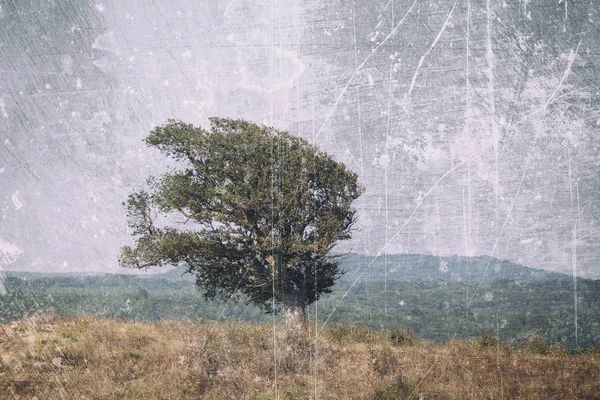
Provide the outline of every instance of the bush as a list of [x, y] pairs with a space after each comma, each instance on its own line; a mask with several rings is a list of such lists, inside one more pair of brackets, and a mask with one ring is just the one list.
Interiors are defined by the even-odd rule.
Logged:
[[353, 324], [336, 324], [328, 327], [325, 332], [332, 340], [339, 343], [350, 342], [359, 342], [366, 343], [371, 341], [372, 332], [370, 328], [366, 326], [362, 326]]
[[380, 400], [396, 400], [400, 399], [413, 400], [419, 398], [412, 394], [414, 391], [413, 385], [408, 382], [404, 377], [398, 376], [392, 383], [382, 390], [378, 390], [375, 394], [375, 399]]
[[488, 331], [482, 331], [475, 337], [474, 341], [476, 345], [483, 348], [492, 347], [496, 347], [498, 344], [498, 338]]
[[532, 353], [542, 355], [546, 355], [550, 353], [552, 348], [550, 344], [545, 340], [539, 336], [535, 335], [531, 335], [527, 340], [524, 345], [527, 350]]
[[418, 342], [418, 337], [411, 332], [409, 328], [403, 328], [405, 329], [397, 328], [393, 328], [388, 331], [388, 336], [390, 341], [392, 345], [397, 346], [412, 346]]

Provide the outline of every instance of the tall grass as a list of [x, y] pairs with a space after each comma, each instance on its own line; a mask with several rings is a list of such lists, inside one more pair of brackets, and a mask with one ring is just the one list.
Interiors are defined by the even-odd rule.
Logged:
[[518, 348], [486, 337], [472, 342], [453, 341], [445, 345], [422, 341], [403, 328], [381, 333], [355, 325], [326, 326], [315, 337], [314, 325], [302, 331], [292, 331], [281, 325], [228, 322], [223, 323], [165, 322], [142, 323], [84, 318], [65, 318], [50, 314], [0, 326], [0, 399], [11, 399], [282, 399], [455, 399], [466, 398], [483, 399], [600, 398], [600, 355], [592, 350], [573, 355], [562, 349], [544, 345], [536, 338]]

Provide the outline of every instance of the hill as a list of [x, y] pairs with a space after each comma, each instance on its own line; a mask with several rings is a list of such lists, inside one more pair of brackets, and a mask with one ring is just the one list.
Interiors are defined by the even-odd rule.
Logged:
[[490, 282], [504, 280], [510, 280], [516, 283], [536, 282], [550, 280], [573, 279], [569, 275], [533, 268], [486, 256], [469, 257], [461, 256], [442, 257], [422, 254], [404, 254], [382, 255], [378, 257], [352, 253], [340, 256], [342, 264], [347, 271], [344, 277], [345, 280], [353, 280], [359, 276], [361, 280], [382, 280], [387, 268], [387, 278], [391, 280], [409, 282], [424, 280], [431, 281], [472, 282]]
[[[321, 323], [356, 323], [376, 328], [407, 327], [426, 339], [445, 341], [458, 338], [470, 339], [482, 332], [492, 332], [507, 341], [522, 342], [534, 333], [551, 342], [574, 348], [583, 348], [600, 344], [600, 281], [577, 278], [576, 293], [572, 276], [534, 269], [505, 261], [483, 257], [440, 257], [425, 255], [391, 255], [375, 258], [362, 255], [350, 254], [339, 257], [346, 272], [330, 294], [325, 295], [308, 309], [309, 316]], [[196, 319], [213, 320], [235, 319], [246, 321], [263, 321], [273, 319], [255, 307], [223, 301], [206, 301], [195, 287], [193, 277], [188, 274], [182, 276], [182, 268], [174, 268], [162, 274], [122, 275], [90, 275], [38, 274], [18, 272], [8, 273], [5, 283], [9, 293], [0, 298], [0, 322], [14, 320], [51, 308], [64, 315], [88, 315], [98, 318], [116, 317], [139, 321]]]

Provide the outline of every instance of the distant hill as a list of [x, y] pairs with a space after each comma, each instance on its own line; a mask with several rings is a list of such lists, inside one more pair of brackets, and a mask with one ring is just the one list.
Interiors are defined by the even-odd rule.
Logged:
[[[471, 338], [485, 331], [494, 332], [505, 340], [520, 342], [533, 335], [571, 347], [585, 347], [600, 344], [600, 281], [578, 278], [576, 291], [572, 276], [532, 268], [488, 257], [440, 257], [428, 255], [403, 254], [375, 257], [348, 253], [338, 258], [345, 272], [333, 289], [332, 293], [324, 295], [308, 309], [310, 319], [317, 316], [320, 324], [353, 322], [379, 328], [407, 327], [423, 337], [443, 342], [454, 337]], [[51, 308], [65, 315], [90, 315], [97, 318], [114, 317], [147, 321], [162, 319], [233, 319], [263, 321], [272, 319], [256, 307], [241, 303], [205, 300], [194, 284], [194, 277], [181, 268], [170, 268], [163, 273], [145, 274], [69, 274], [6, 272], [5, 284], [8, 293], [0, 298], [0, 322], [16, 319]]]
[[[387, 279], [396, 281], [409, 282], [421, 280], [433, 280], [463, 282], [491, 282], [499, 280], [511, 280], [517, 282], [530, 282], [561, 279], [573, 279], [570, 275], [532, 268], [487, 256], [468, 257], [462, 256], [451, 256], [447, 257], [419, 254], [401, 254], [381, 255], [377, 257], [353, 253], [336, 255], [345, 273], [341, 278], [342, 281], [354, 281], [360, 274], [360, 280], [383, 280], [387, 270]], [[158, 269], [152, 273], [126, 274], [101, 273], [97, 272], [47, 273], [16, 271], [7, 271], [5, 275], [26, 279], [55, 278], [66, 277], [81, 281], [95, 281], [86, 278], [106, 276], [105, 282], [112, 284], [118, 282], [130, 284], [145, 279], [153, 280], [194, 281], [194, 277], [186, 272], [184, 267]]]
[[444, 257], [419, 254], [404, 254], [382, 255], [378, 257], [350, 253], [345, 255], [340, 255], [340, 262], [347, 272], [343, 280], [354, 280], [360, 274], [362, 280], [377, 280], [384, 279], [384, 275], [387, 275], [387, 279], [406, 282], [422, 280], [434, 280], [460, 282], [491, 282], [501, 280], [511, 280], [517, 282], [530, 282], [559, 279], [573, 279], [570, 275], [552, 272], [540, 269], [531, 268], [504, 260], [482, 256], [473, 257], [457, 256]]

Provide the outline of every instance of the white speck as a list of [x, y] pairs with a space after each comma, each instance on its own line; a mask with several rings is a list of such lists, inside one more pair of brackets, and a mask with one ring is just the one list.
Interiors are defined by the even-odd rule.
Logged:
[[489, 302], [491, 302], [494, 298], [494, 296], [492, 292], [486, 292], [484, 296], [485, 300]]
[[[23, 252], [23, 251], [13, 244], [6, 242], [0, 237], [0, 265], [4, 265], [6, 266], [11, 263], [14, 263]], [[0, 295], [5, 295], [7, 292], [4, 286], [3, 280], [0, 276]]]
[[82, 83], [81, 78], [78, 77], [76, 80], [76, 87], [78, 90], [82, 88]]
[[45, 85], [46, 90], [47, 89], [51, 89], [51, 85], [47, 83]]
[[183, 53], [180, 55], [184, 58], [190, 58], [191, 56], [191, 52], [192, 51], [188, 50]]
[[64, 261], [63, 261], [62, 265], [64, 266], [62, 267], [66, 267], [70, 264], [68, 262]]
[[404, 301], [400, 301], [399, 304], [400, 306], [404, 306], [405, 304], [405, 302]]
[[5, 172], [5, 168], [3, 167], [1, 168], [0, 169], [0, 173], [4, 173]]
[[169, 85], [169, 81], [168, 80], [164, 80], [163, 84], [165, 85], [163, 86], [168, 86]]
[[378, 158], [374, 158], [373, 165], [378, 166], [381, 168], [385, 168], [390, 162], [391, 161], [389, 156], [387, 154], [383, 154], [382, 156]]
[[21, 208], [24, 206], [24, 203], [20, 201], [18, 197], [19, 195], [19, 191], [17, 190], [12, 194], [11, 198], [14, 206], [16, 210], [20, 209]]
[[118, 56], [121, 55], [121, 46], [115, 36], [113, 31], [109, 31], [96, 37], [91, 48], [109, 52]]
[[443, 260], [440, 261], [439, 270], [443, 273], [447, 273], [449, 271], [448, 266], [448, 265], [447, 261]]
[[73, 70], [73, 59], [70, 55], [66, 55], [61, 59], [63, 70], [64, 72], [69, 75], [72, 74]]
[[122, 311], [129, 313], [130, 312], [132, 308], [131, 304], [131, 300], [128, 298], [125, 303], [125, 306], [121, 308], [121, 312]]
[[97, 239], [98, 237], [98, 235], [97, 234], [93, 234], [93, 237]]
[[93, 222], [97, 222], [99, 221], [98, 217], [94, 214], [92, 215], [90, 216], [92, 217], [90, 217]]
[[6, 111], [4, 99], [0, 97], [0, 112], [1, 112], [3, 117], [6, 118], [8, 118], [8, 115]]
[[[260, 91], [267, 93], [272, 93], [277, 91], [284, 87], [292, 88], [299, 77], [303, 74], [306, 69], [306, 67], [299, 58], [297, 53], [279, 48], [278, 48], [275, 50], [277, 57], [281, 56], [289, 67], [285, 76], [285, 79], [278, 79], [276, 85], [264, 84], [271, 81], [261, 78], [253, 73], [256, 69], [240, 68], [239, 73], [243, 76], [239, 85], [241, 88]], [[208, 81], [207, 83], [212, 85], [212, 82]]]
[[99, 12], [103, 12], [104, 11], [104, 7], [103, 4], [96, 4], [95, 8], [96, 6], [96, 8]]
[[373, 42], [377, 39], [380, 33], [379, 31], [375, 31], [377, 32], [372, 32], [369, 36], [370, 41]]
[[0, 236], [0, 260], [2, 264], [7, 265], [13, 263], [23, 254], [23, 250], [14, 244], [4, 241]]

